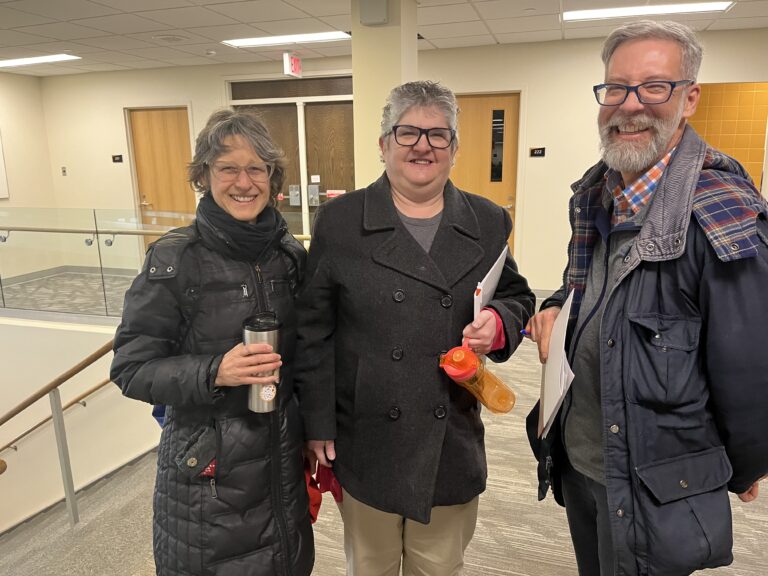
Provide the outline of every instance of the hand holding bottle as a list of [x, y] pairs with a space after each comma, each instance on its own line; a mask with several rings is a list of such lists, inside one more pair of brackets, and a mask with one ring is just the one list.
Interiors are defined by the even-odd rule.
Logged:
[[515, 403], [516, 397], [513, 391], [497, 377], [485, 368], [483, 361], [466, 345], [453, 348], [440, 357], [440, 365], [450, 378], [473, 394], [486, 408], [495, 413], [507, 413], [512, 409]]

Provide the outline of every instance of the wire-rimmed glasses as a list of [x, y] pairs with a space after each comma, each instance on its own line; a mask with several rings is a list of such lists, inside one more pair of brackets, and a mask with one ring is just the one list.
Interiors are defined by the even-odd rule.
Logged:
[[211, 166], [211, 171], [215, 178], [224, 183], [230, 183], [236, 181], [243, 170], [254, 185], [268, 182], [274, 170], [274, 163], [265, 162], [260, 164], [253, 164], [243, 167], [237, 165], [224, 163], [213, 163]]

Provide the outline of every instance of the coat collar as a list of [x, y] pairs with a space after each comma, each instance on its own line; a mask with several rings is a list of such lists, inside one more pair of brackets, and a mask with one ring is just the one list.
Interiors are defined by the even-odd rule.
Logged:
[[389, 180], [385, 173], [364, 191], [363, 227], [365, 231], [372, 233], [392, 231], [373, 251], [373, 260], [380, 264], [443, 290], [447, 291], [476, 266], [483, 259], [484, 251], [478, 241], [480, 237], [480, 227], [475, 214], [465, 196], [449, 180], [444, 189], [444, 206], [442, 219], [429, 254], [424, 251], [402, 223], [392, 200]]

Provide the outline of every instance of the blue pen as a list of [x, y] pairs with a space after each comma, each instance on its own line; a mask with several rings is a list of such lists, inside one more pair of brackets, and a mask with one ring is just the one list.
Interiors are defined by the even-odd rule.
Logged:
[[519, 332], [525, 337], [531, 337], [531, 335], [527, 330], [523, 329]]

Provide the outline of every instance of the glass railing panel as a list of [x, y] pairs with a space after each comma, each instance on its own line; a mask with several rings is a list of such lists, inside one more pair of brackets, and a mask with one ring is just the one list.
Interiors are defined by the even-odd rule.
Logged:
[[24, 208], [15, 207], [11, 208], [0, 208], [0, 234], [5, 226], [26, 227], [48, 229], [81, 229], [94, 230], [94, 219], [93, 210], [69, 208], [62, 209], [54, 208]]
[[[147, 246], [171, 229], [189, 224], [194, 218], [193, 214], [148, 212], [144, 213], [144, 222], [140, 221], [133, 210], [94, 210], [98, 235], [102, 266], [107, 315], [112, 316], [121, 316], [124, 296], [125, 292], [142, 266]], [[145, 236], [135, 234], [136, 231], [157, 231], [157, 235]]]
[[[7, 308], [96, 315], [105, 316], [107, 311], [100, 264], [99, 248], [96, 235], [92, 233], [36, 232], [20, 231], [4, 232], [0, 224], [0, 233], [6, 240], [0, 243], [0, 279], [2, 283], [2, 305]], [[36, 228], [42, 220], [36, 220]]]

